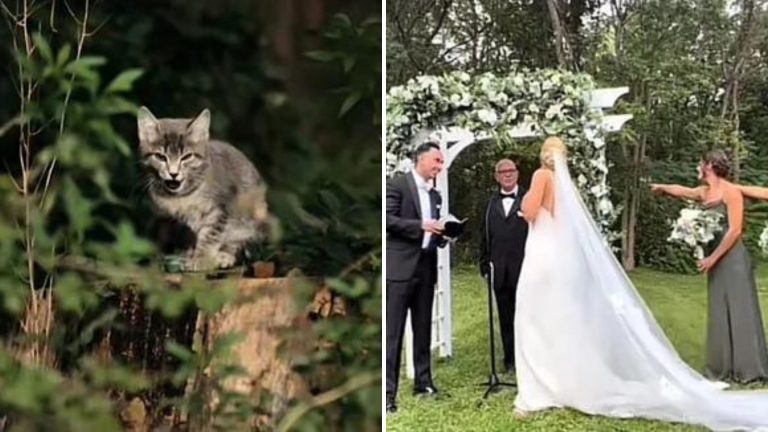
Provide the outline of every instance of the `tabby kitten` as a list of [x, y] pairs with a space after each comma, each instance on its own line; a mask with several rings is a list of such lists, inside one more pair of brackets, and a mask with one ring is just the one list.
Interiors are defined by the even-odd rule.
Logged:
[[195, 244], [187, 253], [187, 269], [195, 270], [233, 267], [246, 244], [263, 239], [266, 215], [266, 187], [257, 170], [244, 154], [228, 143], [209, 139], [210, 113], [208, 109], [203, 110], [195, 119], [158, 119], [145, 107], [141, 107], [137, 114], [141, 161], [146, 172], [149, 195], [159, 211], [188, 226], [195, 235]]

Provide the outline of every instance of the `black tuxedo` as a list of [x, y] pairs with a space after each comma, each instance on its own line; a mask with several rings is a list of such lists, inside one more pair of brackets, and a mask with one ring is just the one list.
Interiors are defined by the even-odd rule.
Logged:
[[518, 186], [517, 195], [509, 212], [505, 215], [502, 199], [498, 191], [491, 197], [485, 209], [481, 227], [479, 261], [481, 273], [485, 276], [489, 274], [489, 262], [494, 264], [494, 290], [498, 310], [504, 353], [504, 361], [506, 366], [514, 366], [514, 315], [516, 304], [516, 297], [517, 285], [524, 256], [525, 244], [528, 232], [528, 224], [518, 213], [523, 197], [527, 191], [522, 186]]
[[[387, 312], [386, 335], [386, 389], [388, 397], [394, 398], [397, 392], [400, 366], [400, 357], [407, 311], [411, 311], [414, 353], [415, 387], [419, 389], [432, 385], [430, 352], [432, 308], [434, 296], [434, 288], [437, 278], [437, 247], [444, 245], [445, 240], [439, 236], [432, 235], [428, 247], [422, 248], [424, 235], [419, 194], [413, 174], [409, 173], [387, 180], [386, 187], [386, 306]], [[429, 192], [432, 219], [440, 219], [441, 196], [432, 188]]]

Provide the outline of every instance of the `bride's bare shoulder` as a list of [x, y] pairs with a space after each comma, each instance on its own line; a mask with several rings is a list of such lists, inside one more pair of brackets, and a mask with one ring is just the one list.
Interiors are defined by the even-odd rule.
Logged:
[[540, 181], [550, 181], [553, 177], [553, 171], [549, 169], [544, 167], [540, 167], [534, 172], [533, 176], [533, 180], [540, 179]]

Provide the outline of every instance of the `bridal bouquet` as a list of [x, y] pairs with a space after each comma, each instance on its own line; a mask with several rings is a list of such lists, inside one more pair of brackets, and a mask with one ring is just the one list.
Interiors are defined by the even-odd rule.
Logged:
[[676, 243], [685, 245], [693, 249], [693, 256], [697, 259], [704, 259], [704, 247], [715, 238], [715, 234], [722, 228], [721, 223], [723, 218], [723, 214], [716, 211], [692, 207], [688, 207], [682, 209], [677, 220], [672, 223], [672, 232], [667, 240]]

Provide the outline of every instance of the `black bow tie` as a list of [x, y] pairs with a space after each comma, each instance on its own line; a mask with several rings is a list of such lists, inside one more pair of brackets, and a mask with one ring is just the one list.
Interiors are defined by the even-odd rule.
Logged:
[[500, 192], [499, 191], [499, 195], [501, 199], [508, 198], [516, 198], [516, 193], [504, 194], [506, 193]]

